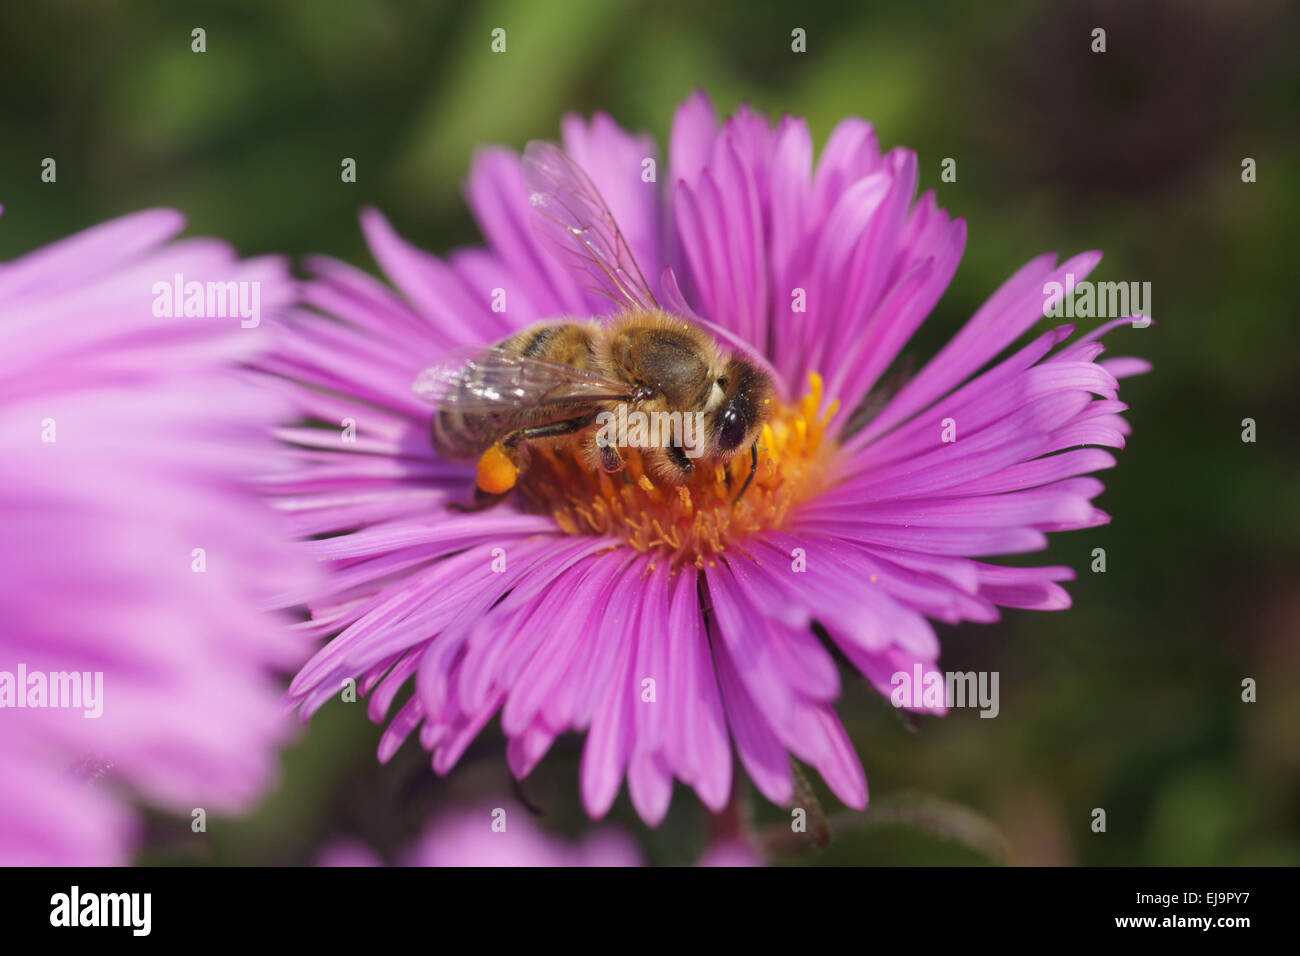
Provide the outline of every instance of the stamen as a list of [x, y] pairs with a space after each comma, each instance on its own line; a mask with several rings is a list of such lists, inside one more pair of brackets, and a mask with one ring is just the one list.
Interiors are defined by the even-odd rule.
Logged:
[[759, 531], [781, 528], [795, 505], [820, 493], [830, 481], [836, 443], [823, 440], [840, 403], [832, 401], [823, 411], [824, 387], [820, 376], [811, 372], [808, 393], [789, 408], [773, 399], [773, 413], [759, 440], [757, 474], [745, 494], [733, 505], [734, 490], [742, 487], [751, 469], [750, 454], [737, 455], [729, 464], [732, 488], [728, 488], [726, 466], [699, 463], [690, 480], [676, 487], [659, 482], [646, 473], [645, 463], [637, 448], [624, 448], [625, 470], [612, 475], [601, 470], [591, 471], [575, 455], [577, 445], [538, 449], [520, 481], [519, 490], [531, 509], [551, 513], [567, 534], [618, 537], [640, 552], [657, 552], [675, 565], [691, 562], [702, 568], [713, 562], [715, 556]]

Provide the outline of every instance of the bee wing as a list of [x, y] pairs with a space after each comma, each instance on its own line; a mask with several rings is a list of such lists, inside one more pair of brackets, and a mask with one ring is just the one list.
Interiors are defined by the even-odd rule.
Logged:
[[530, 202], [535, 212], [534, 229], [563, 263], [584, 271], [595, 283], [590, 289], [611, 299], [619, 305], [643, 310], [658, 309], [658, 304], [611, 212], [590, 177], [556, 145], [542, 141], [530, 141], [526, 147], [523, 160], [525, 179], [530, 191]]
[[441, 408], [452, 408], [474, 414], [509, 411], [514, 409], [629, 400], [633, 398], [626, 385], [570, 365], [532, 357], [520, 356], [494, 346], [446, 357], [422, 371], [412, 387], [417, 396]]

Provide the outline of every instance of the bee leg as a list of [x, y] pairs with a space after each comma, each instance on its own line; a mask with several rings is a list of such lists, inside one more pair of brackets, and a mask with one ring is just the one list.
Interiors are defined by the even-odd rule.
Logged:
[[503, 440], [503, 444], [511, 448], [520, 442], [544, 438], [557, 437], [576, 433], [591, 425], [597, 416], [593, 414], [521, 429], [512, 433]]
[[516, 455], [520, 443], [542, 439], [556, 438], [579, 433], [595, 422], [597, 413], [593, 412], [588, 414], [535, 426], [523, 428], [506, 435], [501, 441], [502, 446]]
[[751, 446], [751, 467], [748, 475], [740, 491], [733, 501], [733, 508], [743, 496], [752, 482], [757, 472], [758, 462], [757, 439]]
[[477, 486], [474, 487], [473, 499], [471, 503], [450, 502], [446, 506], [448, 510], [460, 513], [472, 513], [486, 510], [491, 508], [508, 498], [508, 493], [495, 494], [487, 492]]

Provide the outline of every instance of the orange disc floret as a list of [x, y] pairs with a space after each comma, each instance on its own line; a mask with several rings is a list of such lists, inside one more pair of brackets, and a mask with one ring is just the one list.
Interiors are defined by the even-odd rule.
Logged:
[[520, 484], [521, 491], [534, 510], [551, 513], [565, 532], [576, 535], [615, 536], [641, 552], [658, 550], [675, 564], [690, 562], [704, 568], [719, 553], [753, 533], [783, 526], [793, 506], [818, 494], [829, 484], [837, 445], [824, 436], [839, 405], [834, 401], [824, 408], [822, 379], [812, 373], [809, 393], [789, 407], [773, 398], [770, 416], [759, 441], [758, 474], [738, 502], [735, 496], [750, 474], [750, 455], [742, 453], [727, 464], [700, 462], [690, 480], [677, 486], [654, 482], [648, 475], [636, 448], [623, 449], [626, 469], [614, 475], [588, 469], [569, 447], [539, 449]]

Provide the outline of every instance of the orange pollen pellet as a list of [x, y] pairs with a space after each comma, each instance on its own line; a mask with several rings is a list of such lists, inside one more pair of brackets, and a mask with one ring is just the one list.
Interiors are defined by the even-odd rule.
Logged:
[[482, 455], [477, 466], [477, 486], [485, 492], [492, 494], [502, 494], [515, 486], [518, 475], [518, 471], [515, 464], [500, 444], [495, 444]]

